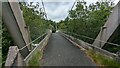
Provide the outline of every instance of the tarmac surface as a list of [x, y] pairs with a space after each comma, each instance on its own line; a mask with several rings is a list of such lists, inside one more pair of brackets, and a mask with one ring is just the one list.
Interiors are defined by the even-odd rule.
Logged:
[[42, 63], [42, 66], [96, 66], [96, 64], [84, 53], [85, 52], [81, 50], [66, 39], [58, 33], [53, 33], [50, 38], [48, 44], [45, 48], [43, 56], [41, 63]]

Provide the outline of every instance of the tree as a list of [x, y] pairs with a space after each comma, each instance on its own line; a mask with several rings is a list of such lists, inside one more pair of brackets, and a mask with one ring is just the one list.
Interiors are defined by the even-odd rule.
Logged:
[[45, 20], [43, 16], [43, 14], [40, 14], [44, 12], [36, 10], [38, 9], [42, 9], [40, 8], [39, 7], [39, 3], [36, 3], [36, 5], [31, 5], [34, 3], [31, 2], [29, 6], [25, 6], [21, 5], [21, 9], [23, 12], [24, 19], [27, 25], [28, 27], [29, 25], [30, 31], [30, 35], [32, 40], [36, 39], [38, 37], [44, 33], [46, 32], [46, 30], [50, 27], [48, 27], [50, 23], [49, 24], [48, 20]]
[[[76, 7], [74, 10], [70, 10], [69, 13], [69, 17], [67, 17], [63, 22], [62, 20], [62, 24], [60, 21], [59, 27], [60, 29], [70, 32], [86, 36], [90, 37], [95, 39], [99, 32], [101, 27], [102, 27], [107, 20], [109, 15], [110, 15], [111, 11], [113, 7], [114, 6], [110, 4], [113, 2], [108, 1], [104, 1], [96, 2], [95, 4], [93, 3], [88, 6], [87, 6], [85, 1], [84, 0], [80, 0], [82, 1], [77, 2]], [[88, 42], [89, 43], [93, 43], [94, 40], [87, 39], [83, 37], [78, 37], [84, 41]]]

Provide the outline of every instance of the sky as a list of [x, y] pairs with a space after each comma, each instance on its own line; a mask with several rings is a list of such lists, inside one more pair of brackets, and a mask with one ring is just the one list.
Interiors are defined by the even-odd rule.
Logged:
[[[71, 8], [72, 7], [75, 0], [43, 0], [46, 12], [47, 16], [48, 19], [53, 21], [58, 22], [61, 20], [63, 20], [67, 17], [68, 13], [68, 12]], [[93, 3], [94, 3], [99, 0], [85, 0], [87, 3], [87, 5]], [[41, 2], [41, 0], [26, 0], [30, 2], [30, 1], [33, 2]], [[115, 4], [117, 4], [119, 0], [114, 0], [116, 1], [113, 0]], [[41, 4], [41, 6], [42, 6], [42, 5]]]

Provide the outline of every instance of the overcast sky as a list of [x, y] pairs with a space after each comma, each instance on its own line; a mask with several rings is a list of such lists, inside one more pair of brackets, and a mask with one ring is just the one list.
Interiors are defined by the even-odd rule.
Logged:
[[[48, 19], [50, 19], [57, 22], [61, 20], [64, 20], [67, 16], [68, 15], [68, 12], [70, 10], [75, 0], [43, 0], [44, 1], [45, 8], [47, 15]], [[94, 3], [99, 0], [85, 0], [87, 2], [87, 4]], [[41, 0], [29, 0], [29, 1], [32, 1], [32, 2], [41, 2]], [[118, 3], [119, 0], [115, 0], [115, 1], [113, 0], [114, 1], [114, 3]], [[28, 0], [27, 0], [28, 1]]]

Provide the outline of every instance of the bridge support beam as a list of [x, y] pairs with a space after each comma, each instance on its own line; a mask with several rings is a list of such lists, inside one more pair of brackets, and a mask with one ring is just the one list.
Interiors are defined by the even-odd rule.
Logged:
[[[18, 2], [3, 2], [2, 5], [2, 11], [3, 21], [7, 27], [9, 32], [10, 32], [11, 35], [15, 43], [18, 47], [19, 49], [23, 47], [27, 44], [29, 43], [28, 31], [27, 30], [25, 27], [26, 27], [24, 20], [22, 16], [20, 8]], [[24, 47], [24, 49], [20, 51], [21, 55], [25, 58], [29, 53], [29, 50], [27, 46], [25, 49]]]
[[[93, 44], [95, 46], [101, 47], [102, 48], [105, 44], [107, 42], [110, 40], [112, 41], [113, 40], [111, 39], [116, 37], [112, 35], [114, 35], [118, 32], [116, 32], [117, 30], [120, 26], [120, 0], [119, 2], [114, 8], [112, 13], [109, 17], [107, 21], [103, 27], [102, 26], [101, 30]], [[100, 42], [103, 41], [105, 42]], [[99, 40], [100, 40], [100, 41], [99, 42]]]

